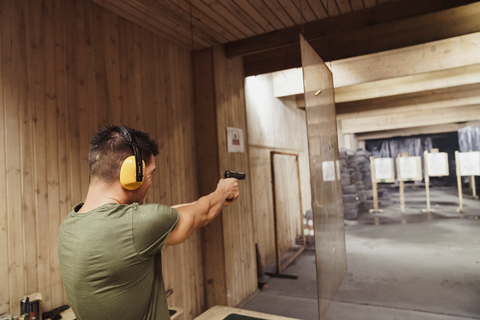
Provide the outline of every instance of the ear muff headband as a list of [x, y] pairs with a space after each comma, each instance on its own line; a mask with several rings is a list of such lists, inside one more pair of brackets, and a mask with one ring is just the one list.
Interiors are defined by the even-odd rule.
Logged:
[[145, 164], [141, 157], [141, 153], [138, 149], [135, 138], [128, 127], [120, 125], [117, 126], [125, 138], [132, 148], [134, 155], [127, 158], [123, 163], [120, 172], [120, 180], [121, 184], [125, 189], [130, 190], [134, 190], [138, 188], [142, 185], [143, 181], [143, 173], [145, 169]]

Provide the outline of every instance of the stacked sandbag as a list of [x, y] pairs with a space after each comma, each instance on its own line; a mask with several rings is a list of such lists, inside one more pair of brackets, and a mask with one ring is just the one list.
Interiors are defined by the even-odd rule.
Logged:
[[357, 189], [359, 189], [359, 197], [362, 204], [366, 206], [366, 201], [369, 199], [373, 199], [373, 194], [372, 187], [370, 161], [371, 152], [364, 150], [358, 150], [355, 154], [355, 158], [357, 169], [359, 176], [359, 181], [357, 184]]
[[341, 181], [343, 197], [344, 213], [344, 219], [352, 220], [357, 218], [358, 214], [358, 210], [357, 183], [359, 179], [359, 175], [356, 168], [355, 153], [353, 150], [344, 149], [340, 149], [339, 153], [340, 157], [340, 163]]

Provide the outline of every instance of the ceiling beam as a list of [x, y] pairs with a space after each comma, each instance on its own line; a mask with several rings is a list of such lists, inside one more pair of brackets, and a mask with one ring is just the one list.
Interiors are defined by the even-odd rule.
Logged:
[[402, 48], [340, 60], [333, 61], [329, 64], [334, 75], [334, 87], [340, 87], [373, 81], [386, 79], [453, 68], [480, 63], [480, 32], [474, 33]]
[[[326, 65], [331, 67], [334, 77], [334, 85], [338, 93], [344, 90], [351, 91], [357, 88], [364, 88], [370, 86], [366, 84], [362, 87], [351, 86], [362, 83], [376, 81], [373, 87], [382, 88], [390, 82], [394, 82], [399, 80], [384, 81], [380, 80], [410, 76], [424, 73], [418, 77], [404, 78], [411, 83], [408, 79], [421, 78], [425, 79], [425, 73], [447, 69], [451, 69], [451, 71], [436, 73], [436, 78], [443, 74], [444, 81], [451, 74], [458, 72], [458, 67], [473, 65], [474, 70], [476, 65], [480, 65], [480, 32], [441, 40], [419, 45], [346, 59], [333, 61]], [[303, 84], [302, 67], [273, 72], [274, 92], [275, 97], [303, 94]], [[438, 96], [445, 90], [432, 93]], [[388, 103], [392, 98], [388, 98], [386, 102], [381, 104]], [[444, 82], [439, 86], [444, 89]], [[352, 87], [339, 89], [348, 85]], [[369, 105], [375, 102], [369, 100]], [[480, 100], [480, 93], [476, 92]], [[357, 101], [352, 103], [357, 106]], [[419, 94], [413, 96], [419, 98]], [[375, 105], [372, 109], [378, 109]], [[463, 70], [463, 72], [471, 72]], [[480, 83], [480, 75], [478, 78]]]
[[480, 126], [480, 121], [474, 121], [470, 122], [466, 122], [446, 124], [439, 125], [425, 126], [404, 129], [400, 129], [380, 131], [375, 132], [359, 133], [355, 135], [356, 139], [361, 141], [379, 139], [383, 139], [395, 137], [401, 137], [417, 135], [428, 134], [434, 134], [450, 132], [455, 132], [462, 128], [469, 126]]
[[[335, 101], [338, 114], [348, 118], [350, 113], [363, 113], [371, 111], [377, 113], [379, 109], [398, 108], [409, 108], [414, 105], [418, 108], [427, 108], [442, 105], [449, 107], [463, 105], [458, 99], [463, 99], [467, 104], [476, 103], [480, 97], [479, 83], [480, 79], [480, 64], [466, 66], [427, 73], [369, 82], [345, 87], [335, 88]], [[278, 88], [279, 93], [289, 93], [293, 89], [297, 89], [291, 94], [297, 96], [297, 107], [304, 108], [303, 92], [291, 83], [289, 92], [280, 90], [289, 86], [284, 85]], [[384, 112], [393, 112], [389, 110]]]
[[375, 81], [337, 88], [335, 88], [335, 103], [351, 101], [377, 98], [381, 97], [398, 95], [429, 90], [433, 90], [477, 83], [480, 81], [480, 63], [475, 65], [465, 66], [426, 73]]
[[425, 126], [437, 125], [451, 123], [473, 121], [480, 120], [480, 105], [471, 105], [452, 108], [447, 108], [413, 111], [403, 113], [382, 115], [361, 118], [347, 119], [341, 120], [342, 128], [344, 134], [387, 130]]
[[340, 103], [336, 103], [336, 108], [337, 120], [349, 119], [379, 115], [383, 115], [407, 112], [418, 110], [434, 110], [440, 108], [448, 108], [469, 105], [480, 104], [480, 82], [474, 84], [438, 89], [400, 95]]
[[[480, 32], [480, 2], [470, 4], [410, 18], [380, 23], [336, 34], [324, 35], [308, 41], [324, 61], [329, 61], [342, 59], [415, 45], [476, 32]], [[300, 50], [297, 33], [297, 40], [283, 47], [244, 56], [245, 75], [247, 76], [294, 68], [301, 66]], [[348, 19], [349, 13], [338, 17]], [[401, 4], [405, 1], [398, 1], [391, 4]], [[417, 5], [423, 2], [416, 1]]]

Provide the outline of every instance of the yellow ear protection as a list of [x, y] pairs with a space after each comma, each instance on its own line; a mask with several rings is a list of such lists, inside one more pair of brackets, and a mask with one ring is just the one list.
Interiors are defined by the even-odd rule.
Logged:
[[125, 159], [120, 170], [120, 182], [123, 187], [128, 190], [133, 190], [137, 189], [142, 185], [144, 176], [143, 173], [145, 169], [145, 164], [141, 157], [141, 153], [136, 144], [135, 138], [128, 127], [120, 125], [118, 127], [123, 134], [126, 140], [130, 145], [133, 149], [134, 155], [129, 157]]

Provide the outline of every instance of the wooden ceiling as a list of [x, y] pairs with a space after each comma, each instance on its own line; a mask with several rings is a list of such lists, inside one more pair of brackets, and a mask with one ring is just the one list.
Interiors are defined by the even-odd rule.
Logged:
[[471, 5], [480, 4], [477, 0], [91, 0], [95, 3], [144, 28], [153, 32], [187, 50], [197, 50], [225, 43], [225, 50], [227, 57], [243, 56], [246, 76], [283, 70], [300, 66], [299, 33], [303, 35], [325, 61], [336, 60], [414, 45], [480, 31], [479, 7]]
[[[224, 44], [227, 58], [242, 56], [245, 76], [267, 73], [301, 67], [299, 32], [304, 36], [324, 61], [333, 61], [338, 115], [345, 133], [372, 137], [371, 132], [380, 132], [385, 137], [406, 129], [429, 127], [436, 132], [447, 128], [445, 124], [480, 120], [480, 105], [476, 98], [480, 91], [480, 39], [480, 1], [476, 0], [90, 0], [93, 2], [189, 51], [193, 51]], [[439, 106], [431, 97], [444, 97]], [[381, 114], [380, 109], [385, 109], [386, 115]], [[389, 120], [395, 114], [395, 123]], [[428, 116], [434, 111], [435, 117]]]
[[195, 50], [210, 47], [218, 44], [231, 42], [285, 29], [324, 19], [362, 10], [398, 0], [92, 0], [93, 2], [110, 10], [125, 18], [143, 26], [187, 49], [192, 49], [192, 24], [193, 26], [193, 46]]

